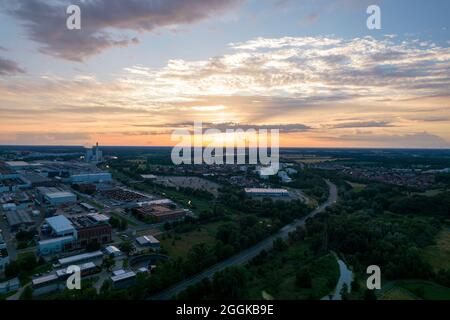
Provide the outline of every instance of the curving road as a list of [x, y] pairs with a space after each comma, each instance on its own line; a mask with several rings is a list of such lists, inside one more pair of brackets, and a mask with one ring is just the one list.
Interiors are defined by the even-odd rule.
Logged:
[[289, 234], [297, 229], [297, 227], [305, 225], [306, 220], [312, 218], [321, 213], [327, 208], [332, 205], [337, 201], [337, 187], [329, 181], [326, 182], [329, 188], [329, 196], [326, 202], [322, 204], [309, 214], [301, 219], [297, 219], [284, 227], [276, 233], [268, 238], [249, 248], [228, 259], [216, 264], [211, 267], [192, 277], [184, 280], [173, 286], [151, 297], [152, 300], [167, 300], [178, 294], [186, 289], [190, 286], [206, 278], [210, 278], [217, 272], [225, 269], [228, 267], [244, 264], [259, 254], [263, 250], [269, 250], [272, 248], [274, 240], [278, 238], [287, 238]]

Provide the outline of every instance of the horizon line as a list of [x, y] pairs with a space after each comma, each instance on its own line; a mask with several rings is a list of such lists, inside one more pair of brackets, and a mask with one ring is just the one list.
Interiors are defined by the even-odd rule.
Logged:
[[[366, 150], [372, 149], [379, 150], [450, 150], [450, 146], [448, 147], [389, 147], [390, 146], [382, 147], [373, 147], [369, 146], [361, 147], [344, 147], [346, 146], [338, 147], [317, 147], [291, 146], [289, 147], [279, 147], [280, 151], [282, 149], [326, 149], [349, 150], [359, 149]], [[10, 147], [49, 147], [85, 148], [83, 149], [90, 148], [82, 145], [43, 145], [35, 144], [0, 144], [0, 148]], [[100, 148], [164, 148], [174, 148], [174, 146], [167, 146], [163, 145], [159, 146], [132, 145], [131, 145], [99, 145]], [[226, 149], [225, 145], [223, 148]], [[190, 146], [193, 148], [195, 146]], [[246, 147], [245, 149], [250, 149]], [[202, 147], [205, 148], [205, 146]]]

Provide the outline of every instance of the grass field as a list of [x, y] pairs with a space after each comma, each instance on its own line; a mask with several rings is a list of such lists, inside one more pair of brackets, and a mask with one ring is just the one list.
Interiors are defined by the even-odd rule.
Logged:
[[431, 197], [435, 196], [445, 191], [441, 190], [434, 189], [432, 190], [428, 190], [424, 192], [416, 192], [412, 194], [417, 195], [419, 195]]
[[216, 222], [214, 223], [207, 224], [200, 226], [196, 231], [189, 232], [182, 234], [178, 234], [169, 238], [161, 238], [161, 243], [162, 247], [168, 251], [169, 256], [176, 257], [182, 257], [186, 256], [189, 251], [194, 245], [202, 243], [206, 243], [210, 244], [214, 243], [215, 239], [216, 231], [219, 225], [224, 222]]
[[422, 256], [433, 268], [436, 271], [443, 269], [450, 269], [450, 229], [448, 228], [441, 231], [437, 236], [436, 240], [436, 244], [431, 246], [426, 247], [422, 252]]
[[420, 280], [405, 280], [396, 282], [396, 287], [400, 287], [425, 300], [450, 300], [450, 288], [445, 287], [428, 281]]
[[403, 288], [399, 287], [392, 287], [381, 294], [378, 298], [380, 300], [415, 300], [420, 299], [417, 297], [409, 291]]
[[352, 187], [354, 192], [359, 192], [363, 191], [366, 187], [368, 185], [358, 183], [350, 182], [351, 181], [346, 181], [346, 183], [347, 183]]

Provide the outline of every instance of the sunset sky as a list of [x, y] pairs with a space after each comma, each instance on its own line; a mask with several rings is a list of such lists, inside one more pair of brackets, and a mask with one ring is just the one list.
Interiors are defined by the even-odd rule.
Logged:
[[[194, 121], [203, 121], [206, 128], [280, 128], [282, 147], [415, 147], [450, 148], [450, 0], [179, 0], [0, 0], [0, 144], [53, 145], [91, 145], [97, 141], [102, 145], [146, 146], [173, 145], [170, 136], [173, 129], [192, 128]], [[71, 3], [81, 7], [81, 30], [67, 30], [65, 9]], [[366, 9], [371, 3], [381, 6], [382, 30], [368, 30]]]

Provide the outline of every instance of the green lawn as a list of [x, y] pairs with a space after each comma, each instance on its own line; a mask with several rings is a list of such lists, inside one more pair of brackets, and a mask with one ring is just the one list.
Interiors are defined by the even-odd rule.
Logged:
[[437, 236], [435, 245], [429, 246], [423, 249], [422, 256], [434, 269], [436, 271], [443, 269], [450, 269], [450, 229], [443, 229]]

